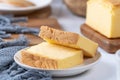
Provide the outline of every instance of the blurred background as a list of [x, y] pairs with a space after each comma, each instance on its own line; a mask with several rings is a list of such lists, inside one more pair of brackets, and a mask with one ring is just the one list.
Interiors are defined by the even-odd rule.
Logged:
[[[74, 32], [82, 35], [80, 31], [80, 28], [81, 24], [85, 23], [86, 15], [86, 4], [87, 0], [29, 0], [31, 3], [24, 1], [26, 0], [22, 0], [15, 2], [14, 1], [16, 0], [0, 0], [0, 14], [8, 18], [8, 23], [12, 22], [11, 23], [10, 25], [16, 24], [20, 26], [20, 28], [21, 30], [24, 28], [21, 28], [22, 27], [24, 26], [31, 29], [25, 32], [33, 33], [32, 34], [34, 35], [29, 34], [25, 34], [25, 36], [29, 39], [30, 43], [30, 45], [34, 45], [39, 43], [43, 41], [43, 40], [34, 33], [34, 30], [38, 35], [38, 30], [39, 30], [41, 25], [46, 25], [54, 28], [61, 29], [67, 31]], [[97, 50], [102, 53], [102, 58], [99, 64], [97, 65], [92, 69], [82, 74], [79, 74], [75, 76], [60, 78], [52, 78], [55, 80], [90, 80], [116, 80], [116, 64], [115, 55], [108, 54], [107, 52], [100, 48]], [[21, 33], [23, 32], [17, 31], [19, 32], [13, 31], [13, 33], [9, 33], [13, 35], [11, 35], [4, 39], [3, 37], [3, 39], [7, 41], [18, 38], [20, 32]], [[5, 18], [4, 19], [0, 17], [1, 18], [0, 20], [4, 22]], [[35, 30], [33, 29], [34, 27], [35, 29]], [[16, 21], [17, 19], [17, 23]], [[17, 33], [19, 34], [16, 34]]]
[[[81, 4], [85, 6], [83, 7], [86, 7], [86, 0], [75, 0], [77, 1], [71, 0], [58, 0], [60, 1], [56, 0], [53, 0], [52, 5], [51, 3], [52, 9], [52, 13], [51, 17], [54, 17], [58, 19], [59, 23], [63, 26], [66, 26], [64, 27], [63, 28], [63, 29], [71, 31], [72, 30], [74, 32], [80, 33], [80, 30], [77, 28], [75, 27], [80, 27], [81, 24], [84, 23], [85, 19], [86, 12], [85, 14], [86, 8], [81, 8], [84, 6], [81, 6]], [[81, 3], [82, 2], [84, 3]]]

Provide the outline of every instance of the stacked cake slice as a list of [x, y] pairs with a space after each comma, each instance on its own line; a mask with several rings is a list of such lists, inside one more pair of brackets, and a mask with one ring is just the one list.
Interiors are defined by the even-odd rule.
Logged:
[[62, 31], [60, 30], [55, 29], [45, 26], [41, 26], [41, 30], [39, 36], [45, 40], [46, 42], [41, 43], [37, 45], [31, 47], [21, 51], [22, 58], [22, 62], [28, 65], [35, 67], [43, 68], [48, 69], [62, 69], [74, 67], [83, 63], [84, 59], [84, 56], [89, 57], [94, 57], [96, 54], [97, 49], [98, 45], [98, 44], [75, 33]]

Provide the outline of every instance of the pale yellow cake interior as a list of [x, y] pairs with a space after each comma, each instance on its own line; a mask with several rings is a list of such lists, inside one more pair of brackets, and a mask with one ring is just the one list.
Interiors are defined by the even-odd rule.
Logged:
[[[28, 56], [24, 53], [21, 55], [24, 55], [22, 61], [27, 64], [35, 67], [39, 67], [50, 69], [61, 69], [73, 67], [77, 65], [81, 65], [79, 64], [83, 63], [83, 55], [82, 50], [79, 50], [66, 47], [53, 44], [50, 44], [46, 42], [43, 42], [43, 43], [33, 46], [27, 49], [26, 48], [26, 52], [27, 54], [32, 54], [30, 55], [29, 55]], [[29, 56], [31, 56], [32, 55], [34, 58], [36, 56], [40, 58], [38, 59], [37, 60], [32, 58], [31, 61], [29, 58]], [[29, 63], [27, 60], [30, 60], [32, 63]], [[38, 61], [41, 60], [43, 62]], [[36, 62], [40, 62], [38, 63]], [[39, 64], [39, 66], [37, 65]]]

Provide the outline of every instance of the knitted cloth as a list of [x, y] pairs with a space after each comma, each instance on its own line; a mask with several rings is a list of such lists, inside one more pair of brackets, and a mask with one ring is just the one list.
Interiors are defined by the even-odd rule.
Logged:
[[0, 41], [0, 80], [52, 80], [51, 75], [48, 73], [44, 71], [29, 70], [25, 70], [25, 69], [19, 66], [14, 62], [13, 57], [16, 52], [26, 47], [27, 47], [28, 43], [29, 43], [25, 37], [23, 36], [19, 36], [21, 37], [12, 41], [4, 42], [5, 41]]
[[0, 37], [3, 38], [9, 38], [11, 35], [11, 33], [15, 33], [19, 34], [28, 33], [35, 35], [38, 35], [39, 31], [39, 29], [34, 28], [30, 28], [23, 26], [25, 27], [23, 27], [19, 25], [13, 25], [12, 23], [16, 21], [18, 22], [22, 21], [26, 21], [27, 19], [23, 17], [18, 18], [20, 17], [17, 18], [11, 17], [10, 18], [5, 16], [0, 15]]
[[[18, 26], [20, 25], [14, 26], [10, 23], [15, 21], [13, 20], [15, 19], [11, 19], [13, 18], [11, 17], [7, 18], [9, 17], [0, 16], [0, 80], [52, 80], [51, 76], [48, 72], [42, 71], [30, 70], [26, 70], [15, 63], [13, 57], [16, 52], [28, 46], [29, 42], [26, 38], [26, 37], [22, 35], [17, 39], [15, 39], [11, 41], [4, 41], [3, 38], [9, 38], [11, 35], [11, 33], [31, 33], [35, 35], [37, 35], [39, 31], [37, 29], [24, 27]], [[10, 19], [8, 18], [12, 18]], [[17, 21], [19, 21], [18, 19]]]

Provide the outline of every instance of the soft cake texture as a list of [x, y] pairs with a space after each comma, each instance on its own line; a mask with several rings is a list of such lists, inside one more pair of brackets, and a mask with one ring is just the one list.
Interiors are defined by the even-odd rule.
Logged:
[[45, 26], [41, 26], [41, 30], [39, 36], [45, 40], [46, 41], [50, 43], [57, 44], [69, 47], [78, 49], [82, 49], [84, 51], [84, 55], [88, 57], [94, 57], [95, 56], [98, 45], [98, 44], [84, 37], [79, 35], [80, 34], [69, 32], [67, 32], [55, 29]]
[[120, 19], [120, 1], [118, 0], [89, 0], [87, 3], [87, 11], [86, 24], [90, 26], [92, 28], [97, 31], [101, 34], [107, 37], [108, 38], [119, 38], [120, 36], [120, 21], [119, 23]]
[[43, 68], [48, 69], [61, 69], [73, 67], [78, 65], [82, 63], [83, 63], [83, 55], [81, 50], [74, 49], [66, 47], [53, 44], [50, 44], [46, 42], [43, 42], [43, 43], [33, 46], [25, 50], [21, 51], [22, 57], [22, 62], [28, 65], [35, 67]]

